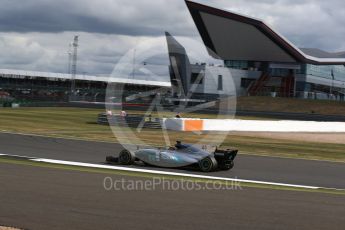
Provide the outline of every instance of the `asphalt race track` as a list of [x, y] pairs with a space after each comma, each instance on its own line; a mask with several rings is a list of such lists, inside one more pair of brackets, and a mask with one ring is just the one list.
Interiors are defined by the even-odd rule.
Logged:
[[[319, 161], [301, 160], [243, 155], [239, 155], [235, 161], [235, 167], [230, 171], [222, 171], [207, 173], [207, 175], [234, 178], [272, 182], [324, 187], [329, 188], [345, 189], [345, 180], [344, 176], [345, 170], [345, 164]], [[103, 164], [106, 156], [112, 154], [116, 155], [123, 147], [118, 144], [74, 140], [23, 135], [0, 133], [0, 153], [5, 154], [61, 160]], [[201, 172], [181, 170], [163, 169], [158, 170], [174, 171], [186, 173], [201, 174]], [[142, 166], [133, 166], [136, 167], [144, 167]]]
[[[162, 184], [152, 189], [133, 190], [119, 189], [106, 190], [103, 185], [104, 178], [108, 177], [115, 181], [147, 181], [151, 178], [138, 178], [115, 174], [86, 172], [6, 163], [0, 163], [0, 226], [10, 226], [26, 229], [87, 229], [202, 229], [264, 229], [280, 230], [291, 229], [344, 229], [345, 221], [345, 196], [319, 192], [290, 191], [244, 187], [236, 190], [212, 189], [191, 190], [179, 189], [163, 189]], [[236, 162], [236, 166], [232, 171], [208, 173], [207, 175], [277, 182], [340, 188], [344, 188], [344, 164], [325, 162], [239, 155]], [[82, 162], [103, 164], [105, 156], [119, 151], [122, 147], [117, 144], [73, 140], [0, 133], [0, 153], [4, 154]], [[181, 170], [172, 171], [195, 174], [200, 172]]]
[[[266, 230], [311, 229], [315, 230], [322, 229], [343, 230], [345, 223], [345, 197], [341, 195], [335, 195], [320, 193], [247, 188], [240, 190], [205, 190], [195, 191], [177, 190], [171, 191], [158, 188], [150, 191], [138, 191], [112, 190], [108, 191], [103, 188], [103, 181], [107, 174], [91, 173], [20, 165], [0, 163], [0, 225], [13, 226], [25, 229], [39, 230], [82, 229], [149, 229], [198, 229], [202, 230], [219, 229], [261, 229]], [[145, 180], [142, 178], [127, 177], [116, 175], [108, 175], [114, 180], [128, 179], [135, 180]]]

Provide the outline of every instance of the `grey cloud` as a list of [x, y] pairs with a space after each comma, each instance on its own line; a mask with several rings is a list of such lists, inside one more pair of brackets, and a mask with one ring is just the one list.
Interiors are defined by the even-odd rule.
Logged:
[[[0, 31], [7, 32], [35, 32], [52, 33], [68, 31], [79, 31], [83, 32], [137, 36], [161, 36], [165, 30], [175, 35], [188, 36], [199, 36], [183, 0], [157, 0], [153, 1], [145, 0], [136, 1], [118, 0], [102, 0], [98, 1], [90, 0], [30, 0], [26, 1], [16, 0], [0, 0], [1, 5], [0, 12]], [[317, 0], [264, 0], [260, 1], [252, 0], [196, 0], [201, 3], [221, 8], [233, 10], [242, 13], [261, 18], [272, 24], [281, 33], [297, 45], [303, 47], [312, 45], [329, 50], [335, 50], [345, 48], [343, 40], [345, 33], [344, 25], [345, 21], [343, 14], [345, 4], [344, 0], [333, 0], [329, 1]]]
[[[66, 32], [64, 33], [28, 33], [24, 34], [18, 33], [0, 33], [0, 68], [7, 68], [42, 71], [63, 72], [67, 71], [68, 54], [67, 54], [69, 42], [73, 39], [74, 32]], [[78, 72], [82, 73], [85, 72], [92, 74], [110, 73], [116, 63], [123, 54], [127, 52], [128, 48], [134, 45], [136, 39], [126, 36], [107, 35], [86, 33], [78, 33], [80, 36], [80, 46], [78, 52]]]
[[0, 31], [7, 32], [50, 32], [79, 31], [95, 33], [115, 34], [141, 36], [153, 36], [160, 35], [167, 29], [174, 31], [177, 33], [188, 34], [190, 30], [185, 21], [189, 19], [188, 11], [184, 6], [184, 1], [166, 1], [162, 0], [148, 1], [127, 1], [123, 0], [109, 1], [77, 0], [70, 1], [64, 0], [57, 1], [37, 0], [24, 1], [12, 0], [2, 0], [0, 11]]
[[[197, 38], [200, 42], [200, 37], [192, 19], [185, 5], [184, 0], [142, 0], [138, 1], [118, 0], [61, 0], [57, 1], [49, 0], [0, 0], [0, 68], [13, 68], [44, 71], [66, 72], [67, 66], [67, 53], [68, 45], [76, 34], [80, 34], [80, 41], [78, 71], [82, 73], [97, 74], [110, 73], [118, 60], [139, 41], [148, 37], [153, 38], [163, 36], [165, 30], [176, 36]], [[316, 0], [206, 0], [197, 0], [198, 2], [260, 18], [272, 25], [275, 29], [299, 47], [313, 47], [331, 51], [340, 51], [345, 50], [345, 26], [345, 17], [343, 13], [345, 6], [344, 0], [332, 0], [328, 1]], [[167, 61], [157, 57], [154, 62], [164, 63]]]
[[0, 50], [2, 54], [1, 63], [3, 65], [9, 65], [9, 66], [13, 65], [30, 64], [44, 56], [45, 52], [43, 47], [41, 47], [39, 43], [32, 41], [28, 39], [19, 37], [14, 38], [7, 36], [4, 37], [0, 37]]

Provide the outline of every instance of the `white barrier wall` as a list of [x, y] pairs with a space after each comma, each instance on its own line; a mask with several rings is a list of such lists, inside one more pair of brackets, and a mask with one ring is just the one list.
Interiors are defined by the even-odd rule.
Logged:
[[163, 122], [164, 123], [163, 127], [170, 130], [183, 131], [236, 131], [259, 132], [310, 132], [341, 133], [345, 133], [345, 122], [326, 122], [304, 121], [296, 121], [282, 120], [278, 121], [256, 120], [249, 120], [227, 119], [164, 119]]
[[290, 121], [286, 120], [276, 121], [249, 120], [204, 120], [204, 131], [243, 131], [266, 132], [345, 132], [345, 122], [326, 122], [304, 121]]

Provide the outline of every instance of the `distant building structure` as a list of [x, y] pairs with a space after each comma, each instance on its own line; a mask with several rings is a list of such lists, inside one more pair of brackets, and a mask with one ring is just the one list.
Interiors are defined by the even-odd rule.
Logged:
[[229, 68], [236, 84], [237, 90], [239, 95], [268, 95], [284, 97], [292, 97], [316, 99], [321, 99], [344, 100], [345, 90], [345, 52], [335, 53], [330, 53], [317, 49], [299, 49], [286, 39], [263, 22], [257, 19], [226, 11], [204, 5], [190, 1], [186, 1], [187, 6], [206, 47], [211, 50], [210, 55], [223, 60], [225, 66]]
[[128, 96], [143, 91], [151, 91], [160, 88], [165, 88], [169, 90], [171, 86], [170, 82], [158, 81], [147, 79], [118, 78], [103, 76], [81, 75], [77, 74], [73, 77], [69, 74], [45, 72], [4, 69], [0, 69], [0, 92], [7, 93], [16, 99], [21, 100], [34, 101], [65, 102], [70, 101], [70, 91], [72, 80], [74, 78], [76, 93], [73, 100], [81, 101], [104, 102], [108, 83], [115, 83], [122, 87], [125, 94], [120, 96]]
[[212, 100], [216, 100], [224, 96], [231, 96], [236, 95], [235, 88], [232, 79], [229, 78], [229, 69], [223, 66], [216, 66], [203, 63], [191, 63], [184, 47], [170, 34], [166, 31], [166, 36], [168, 48], [170, 64], [170, 78], [172, 86], [172, 95], [174, 99], [185, 100], [192, 102], [204, 102]]

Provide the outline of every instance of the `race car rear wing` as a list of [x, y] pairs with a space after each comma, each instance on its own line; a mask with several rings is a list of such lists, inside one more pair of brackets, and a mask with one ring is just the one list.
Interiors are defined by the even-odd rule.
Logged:
[[214, 154], [216, 158], [218, 157], [222, 157], [228, 160], [234, 160], [237, 155], [238, 151], [239, 150], [227, 149], [225, 150], [216, 148], [216, 151], [215, 149]]

